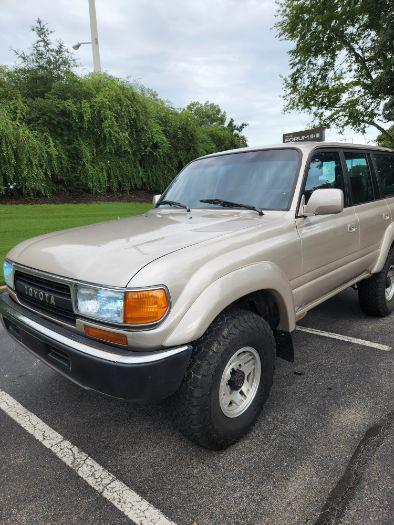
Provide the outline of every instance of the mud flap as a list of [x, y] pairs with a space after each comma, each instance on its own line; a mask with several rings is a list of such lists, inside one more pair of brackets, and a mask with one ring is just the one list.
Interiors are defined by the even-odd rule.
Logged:
[[276, 355], [281, 358], [290, 362], [294, 362], [294, 348], [292, 336], [292, 333], [288, 332], [275, 330], [274, 335], [276, 343]]

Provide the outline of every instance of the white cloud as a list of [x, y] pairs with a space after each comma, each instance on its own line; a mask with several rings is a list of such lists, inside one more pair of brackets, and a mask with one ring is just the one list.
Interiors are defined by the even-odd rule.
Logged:
[[[249, 122], [246, 132], [250, 145], [280, 142], [283, 132], [304, 129], [308, 124], [308, 115], [282, 114], [281, 85], [280, 75], [286, 75], [288, 71], [287, 45], [276, 38], [274, 29], [275, 0], [129, 0], [96, 0], [102, 65], [108, 73], [136, 80], [157, 91], [162, 98], [171, 100], [176, 107], [182, 107], [192, 100], [216, 102], [238, 122]], [[0, 63], [11, 65], [15, 60], [10, 48], [25, 49], [31, 44], [33, 37], [29, 29], [37, 17], [41, 17], [70, 48], [77, 41], [90, 40], [88, 0], [39, 0], [20, 2], [13, 0], [1, 0], [0, 25]], [[91, 70], [91, 46], [82, 46], [77, 55], [81, 64], [81, 73]], [[361, 143], [376, 137], [376, 132], [371, 129], [365, 138], [350, 131], [345, 136]], [[333, 129], [326, 134], [331, 141], [341, 138]]]

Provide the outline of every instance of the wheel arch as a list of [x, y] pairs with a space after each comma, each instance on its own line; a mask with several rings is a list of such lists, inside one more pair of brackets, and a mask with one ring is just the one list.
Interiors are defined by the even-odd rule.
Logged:
[[217, 316], [233, 305], [246, 305], [253, 309], [269, 322], [270, 326], [288, 332], [294, 331], [295, 325], [295, 311], [292, 290], [289, 282], [278, 266], [271, 262], [262, 262], [238, 269], [218, 279], [205, 288], [193, 303], [175, 328], [165, 341], [165, 346], [175, 345], [193, 341], [201, 337]]
[[390, 251], [394, 246], [394, 221], [388, 227], [385, 232], [380, 248], [380, 252], [377, 260], [372, 268], [371, 273], [379, 273], [383, 268], [387, 258]]

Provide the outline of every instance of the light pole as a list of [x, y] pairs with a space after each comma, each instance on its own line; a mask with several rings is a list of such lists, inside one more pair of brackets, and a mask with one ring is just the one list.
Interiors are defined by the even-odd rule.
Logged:
[[79, 49], [81, 45], [89, 44], [93, 43], [90, 41], [88, 42], [78, 42], [74, 45], [71, 47], [75, 50], [78, 50]]
[[90, 44], [92, 45], [93, 63], [93, 72], [101, 72], [101, 67], [100, 58], [98, 37], [97, 22], [95, 4], [95, 0], [89, 0], [89, 11], [90, 19], [91, 37], [91, 41], [87, 42], [78, 42], [72, 46], [75, 51], [79, 49], [81, 45]]
[[94, 72], [101, 72], [101, 67], [99, 49], [97, 22], [95, 0], [89, 0], [89, 9], [90, 21], [91, 35], [93, 58], [93, 68]]

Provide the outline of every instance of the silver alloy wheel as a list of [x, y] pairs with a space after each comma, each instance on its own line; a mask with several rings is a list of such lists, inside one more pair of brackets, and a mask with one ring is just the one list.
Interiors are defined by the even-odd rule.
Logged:
[[388, 272], [387, 277], [387, 285], [388, 285], [385, 290], [385, 294], [387, 302], [389, 302], [394, 296], [394, 265], [391, 265]]
[[253, 401], [255, 397], [260, 383], [261, 375], [261, 360], [257, 351], [251, 347], [244, 347], [239, 350], [231, 357], [226, 366], [222, 375], [219, 390], [219, 399], [221, 410], [227, 417], [234, 418], [239, 416], [246, 411]]

